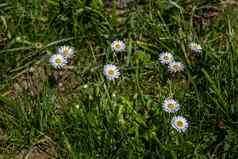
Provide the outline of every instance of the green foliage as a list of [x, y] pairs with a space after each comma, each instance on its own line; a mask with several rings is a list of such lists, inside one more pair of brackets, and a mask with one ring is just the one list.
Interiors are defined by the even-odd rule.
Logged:
[[[25, 149], [30, 150], [43, 136], [47, 136], [55, 142], [54, 158], [67, 158], [78, 159], [82, 158], [125, 159], [159, 158], [164, 159], [202, 159], [209, 158], [214, 159], [223, 158], [236, 159], [238, 155], [238, 133], [237, 128], [238, 110], [237, 106], [238, 80], [237, 17], [237, 8], [233, 7], [223, 8], [211, 12], [218, 14], [213, 17], [209, 17], [209, 8], [218, 8], [222, 6], [217, 2], [205, 0], [201, 1], [179, 0], [175, 1], [155, 0], [148, 0], [145, 4], [140, 1], [130, 2], [130, 7], [126, 8], [126, 21], [123, 34], [116, 32], [116, 17], [107, 13], [102, 0], [83, 1], [77, 0], [47, 0], [43, 1], [33, 0], [6, 0], [0, 4], [0, 159], [15, 156]], [[61, 45], [72, 45], [76, 51], [73, 63], [64, 71], [70, 74], [63, 85], [66, 87], [76, 81], [79, 85], [62, 93], [49, 80], [54, 71], [49, 65], [49, 56], [55, 53], [55, 48]], [[39, 92], [33, 95], [27, 90], [20, 91], [16, 96], [11, 94], [14, 85], [35, 66], [46, 66], [46, 71], [51, 73], [46, 75], [47, 80], [35, 84], [40, 86]], [[189, 121], [189, 128], [185, 133], [181, 134], [171, 127], [171, 118], [175, 115], [164, 112], [161, 107], [164, 99], [169, 97], [174, 98], [180, 103], [182, 109], [175, 114], [185, 116]], [[172, 74], [157, 60], [161, 51], [172, 51], [176, 61], [180, 61], [185, 64], [185, 72]], [[122, 76], [114, 81], [108, 81], [103, 77], [102, 68], [106, 63], [113, 63], [120, 67]], [[224, 121], [226, 133], [223, 148], [215, 152], [213, 148], [220, 130], [215, 129], [217, 121]], [[112, 40], [119, 37], [124, 40], [127, 46], [127, 51], [119, 54], [113, 53], [110, 47]], [[200, 43], [203, 49], [201, 53], [195, 54], [189, 50], [188, 45], [192, 41]], [[1, 131], [7, 136], [3, 139]], [[34, 74], [40, 74], [37, 70]]]

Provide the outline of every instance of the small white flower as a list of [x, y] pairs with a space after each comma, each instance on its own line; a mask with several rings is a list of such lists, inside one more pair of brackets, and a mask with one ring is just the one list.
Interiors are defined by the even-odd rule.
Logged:
[[67, 60], [60, 54], [55, 54], [50, 57], [50, 62], [53, 67], [57, 69], [61, 68], [67, 64]]
[[73, 47], [67, 46], [61, 46], [57, 48], [57, 53], [61, 54], [62, 55], [67, 59], [72, 58], [74, 55], [75, 51]]
[[121, 52], [125, 51], [126, 46], [124, 42], [120, 40], [116, 40], [112, 42], [111, 47], [113, 51], [117, 52]]
[[168, 68], [171, 73], [173, 73], [180, 72], [184, 70], [184, 65], [180, 62], [174, 62], [176, 61], [169, 63], [169, 64]]
[[120, 75], [119, 69], [114, 65], [112, 64], [108, 64], [104, 66], [103, 73], [105, 75], [108, 80], [114, 80], [114, 79], [119, 77]]
[[192, 51], [197, 52], [201, 52], [202, 51], [202, 47], [198, 44], [194, 42], [191, 42], [189, 45], [189, 47]]
[[181, 132], [185, 132], [187, 129], [189, 124], [188, 123], [187, 119], [182, 116], [175, 116], [174, 118], [173, 116], [171, 123], [172, 127], [176, 129], [177, 131], [181, 133]]
[[164, 111], [169, 113], [173, 113], [177, 112], [180, 108], [180, 106], [178, 102], [176, 100], [172, 99], [165, 99], [162, 105]]
[[169, 52], [162, 52], [159, 56], [160, 63], [164, 64], [168, 64], [174, 61], [173, 55]]

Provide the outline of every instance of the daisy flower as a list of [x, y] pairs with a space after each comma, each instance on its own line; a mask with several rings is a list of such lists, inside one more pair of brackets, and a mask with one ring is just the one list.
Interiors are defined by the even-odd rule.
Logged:
[[72, 58], [75, 52], [73, 47], [67, 46], [61, 46], [57, 48], [57, 52], [62, 55], [67, 59]]
[[191, 42], [189, 45], [189, 47], [192, 51], [197, 52], [201, 52], [202, 51], [202, 47], [198, 44], [194, 42]]
[[164, 64], [168, 64], [174, 61], [173, 55], [169, 52], [162, 52], [159, 56], [160, 63]]
[[170, 72], [174, 73], [183, 71], [184, 69], [184, 65], [180, 62], [174, 62], [176, 61], [169, 63], [169, 64], [168, 68]]
[[169, 113], [173, 113], [177, 112], [180, 108], [180, 106], [178, 102], [176, 100], [172, 99], [165, 99], [162, 105], [164, 111]]
[[119, 77], [120, 75], [119, 69], [114, 65], [112, 64], [108, 64], [106, 65], [105, 65], [103, 69], [103, 73], [106, 77], [108, 80], [114, 80], [114, 79]]
[[61, 68], [67, 64], [67, 60], [60, 54], [55, 54], [50, 57], [50, 62], [53, 67], [57, 69]]
[[126, 46], [124, 42], [120, 40], [116, 40], [112, 42], [111, 47], [113, 51], [117, 52], [121, 52], [125, 51], [125, 48]]
[[187, 129], [189, 124], [188, 123], [187, 119], [182, 116], [176, 116], [172, 118], [171, 124], [173, 128], [177, 130], [177, 131], [181, 133], [181, 132], [185, 132]]

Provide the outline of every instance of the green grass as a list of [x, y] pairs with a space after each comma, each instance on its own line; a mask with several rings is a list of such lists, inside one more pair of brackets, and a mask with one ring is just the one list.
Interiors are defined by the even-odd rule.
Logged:
[[[144, 158], [155, 159], [238, 159], [238, 79], [238, 57], [237, 34], [238, 28], [237, 7], [233, 6], [223, 7], [217, 1], [193, 0], [168, 2], [164, 0], [150, 0], [142, 6], [130, 5], [126, 17], [126, 21], [120, 33], [116, 32], [117, 18], [115, 8], [112, 17], [103, 7], [103, 2], [99, 0], [92, 0], [91, 4], [87, 6], [81, 0], [47, 0], [43, 1], [33, 0], [3, 0], [0, 4], [0, 159], [14, 158], [25, 150], [27, 155], [38, 144], [42, 149], [52, 147], [51, 153], [54, 158], [65, 159], [97, 158], [108, 159], [140, 159]], [[176, 99], [182, 106], [180, 111], [175, 114], [185, 116], [189, 122], [189, 129], [184, 133], [178, 133], [172, 127], [170, 122], [174, 114], [168, 114], [162, 110], [163, 100], [168, 97]], [[49, 65], [49, 58], [59, 45], [72, 45], [76, 51], [76, 55], [73, 60], [62, 72], [56, 71]], [[172, 74], [157, 60], [161, 51], [170, 51], [174, 53], [175, 59], [185, 64], [185, 70], [180, 73]], [[103, 66], [108, 63], [113, 63], [120, 68], [122, 75], [114, 81], [107, 81], [102, 72]], [[126, 41], [126, 53], [114, 54], [109, 46], [114, 38], [120, 38]], [[218, 143], [214, 145], [223, 132], [215, 127], [218, 121], [224, 121], [226, 134], [223, 146], [219, 148]], [[198, 42], [203, 48], [202, 53], [195, 55], [189, 50], [188, 45], [192, 41]], [[62, 89], [51, 78], [55, 75], [63, 83]], [[218, 14], [209, 20], [209, 8], [216, 8], [211, 12]], [[44, 139], [54, 144], [41, 144]], [[41, 47], [35, 46], [42, 43]]]

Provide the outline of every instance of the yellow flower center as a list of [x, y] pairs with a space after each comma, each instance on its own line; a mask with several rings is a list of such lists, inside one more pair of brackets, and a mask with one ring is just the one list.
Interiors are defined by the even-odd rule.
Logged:
[[120, 43], [116, 43], [115, 46], [115, 48], [119, 49], [121, 47]]
[[174, 109], [176, 108], [176, 105], [174, 104], [168, 104], [168, 108], [173, 110]]
[[64, 54], [65, 56], [68, 55], [69, 51], [69, 49], [67, 48], [64, 49]]
[[63, 61], [59, 58], [58, 57], [55, 61], [56, 64], [61, 64], [62, 62]]
[[174, 70], [179, 70], [179, 65], [175, 64], [177, 65], [173, 65]]
[[110, 69], [108, 71], [108, 75], [111, 76], [115, 75], [114, 74], [114, 70]]
[[169, 57], [168, 56], [164, 56], [164, 60], [169, 60]]
[[180, 121], [176, 121], [176, 125], [181, 128], [181, 126], [182, 128], [184, 124], [183, 121], [178, 120]]

